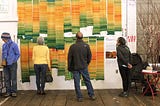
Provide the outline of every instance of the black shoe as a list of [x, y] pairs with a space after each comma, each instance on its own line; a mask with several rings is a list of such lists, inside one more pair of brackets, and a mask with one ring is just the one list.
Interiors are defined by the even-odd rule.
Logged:
[[93, 95], [89, 98], [92, 100], [96, 100], [96, 99], [95, 95]]
[[127, 92], [123, 92], [118, 95], [121, 97], [128, 97], [128, 93]]
[[17, 94], [16, 93], [12, 93], [11, 97], [12, 96], [13, 97], [17, 97]]
[[43, 90], [41, 93], [41, 95], [45, 95], [46, 94]]
[[40, 95], [41, 93], [41, 91], [39, 90], [37, 90], [37, 94]]
[[83, 102], [83, 98], [78, 98], [77, 101], [79, 102]]

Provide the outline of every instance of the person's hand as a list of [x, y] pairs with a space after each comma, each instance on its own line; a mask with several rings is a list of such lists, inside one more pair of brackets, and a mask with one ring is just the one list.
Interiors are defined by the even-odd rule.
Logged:
[[6, 66], [6, 61], [4, 60], [2, 60], [1, 64], [2, 66]]
[[52, 68], [50, 67], [48, 67], [48, 71], [52, 71]]
[[131, 69], [132, 67], [132, 65], [130, 64], [128, 64], [128, 68]]

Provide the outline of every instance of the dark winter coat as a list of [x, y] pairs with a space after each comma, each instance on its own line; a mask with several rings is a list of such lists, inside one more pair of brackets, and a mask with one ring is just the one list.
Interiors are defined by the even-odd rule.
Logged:
[[116, 49], [117, 53], [117, 61], [119, 66], [124, 66], [124, 64], [127, 68], [129, 62], [130, 64], [131, 62], [131, 53], [129, 49], [126, 45], [119, 45], [119, 47], [118, 45]]
[[88, 67], [89, 64], [91, 60], [92, 55], [91, 52], [89, 45], [85, 43], [82, 39], [78, 39], [75, 44], [72, 44], [69, 49], [68, 58], [68, 70], [71, 71], [77, 71], [82, 70]]

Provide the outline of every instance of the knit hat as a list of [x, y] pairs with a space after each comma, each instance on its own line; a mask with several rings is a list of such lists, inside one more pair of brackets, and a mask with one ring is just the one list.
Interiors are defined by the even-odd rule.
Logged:
[[3, 32], [1, 36], [1, 38], [6, 39], [10, 39], [11, 38], [10, 33], [4, 32]]

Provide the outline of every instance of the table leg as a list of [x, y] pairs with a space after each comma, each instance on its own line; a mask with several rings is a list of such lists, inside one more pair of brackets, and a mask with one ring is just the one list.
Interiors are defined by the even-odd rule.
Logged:
[[144, 96], [147, 92], [147, 90], [150, 90], [151, 91], [153, 100], [154, 100], [154, 94], [153, 90], [151, 86], [152, 82], [149, 81], [149, 78], [147, 78], [147, 87], [144, 92], [143, 95]]

